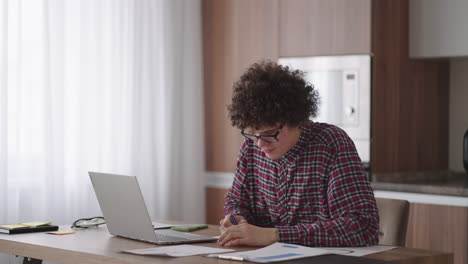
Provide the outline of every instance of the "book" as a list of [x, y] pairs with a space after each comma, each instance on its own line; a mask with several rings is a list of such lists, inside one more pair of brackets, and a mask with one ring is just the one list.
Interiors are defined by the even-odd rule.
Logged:
[[57, 231], [59, 227], [55, 225], [49, 225], [51, 224], [46, 225], [34, 226], [28, 226], [20, 224], [13, 224], [9, 225], [0, 225], [0, 233], [9, 234], [16, 234], [25, 233], [38, 232]]

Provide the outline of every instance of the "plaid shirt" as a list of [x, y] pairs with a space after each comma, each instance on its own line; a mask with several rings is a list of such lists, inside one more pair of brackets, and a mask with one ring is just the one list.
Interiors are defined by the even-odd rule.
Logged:
[[226, 202], [224, 208], [225, 214], [241, 215], [251, 224], [263, 227], [274, 227], [278, 229], [280, 242], [299, 244], [309, 246], [369, 246], [378, 244], [378, 228], [379, 224], [378, 213], [373, 192], [353, 142], [344, 131], [337, 127], [322, 123], [309, 122], [301, 128], [302, 132], [297, 144], [277, 161], [268, 159], [260, 148], [251, 140], [245, 140], [240, 150], [234, 182], [226, 197]]

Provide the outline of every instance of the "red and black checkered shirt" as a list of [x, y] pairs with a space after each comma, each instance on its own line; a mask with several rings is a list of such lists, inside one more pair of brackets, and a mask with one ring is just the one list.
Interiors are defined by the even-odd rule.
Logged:
[[281, 158], [275, 161], [267, 158], [261, 149], [251, 140], [245, 140], [240, 150], [235, 177], [232, 187], [227, 194], [224, 208], [225, 214], [241, 215], [251, 224], [263, 227], [278, 227], [280, 242], [299, 244], [309, 246], [369, 246], [378, 244], [378, 230], [379, 222], [378, 213], [372, 189], [353, 142], [345, 132], [336, 126], [310, 122], [301, 127], [302, 132], [297, 144]]

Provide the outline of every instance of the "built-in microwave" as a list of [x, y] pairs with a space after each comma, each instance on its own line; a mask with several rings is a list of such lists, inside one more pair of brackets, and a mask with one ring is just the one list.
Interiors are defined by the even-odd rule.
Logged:
[[366, 164], [370, 164], [371, 124], [370, 116], [371, 102], [371, 55], [348, 55], [344, 56], [327, 56], [299, 57], [279, 58], [279, 64], [290, 66], [293, 69], [298, 69], [304, 71], [304, 76], [307, 82], [311, 83], [318, 92], [320, 97], [319, 113], [313, 120], [319, 122], [324, 122], [333, 124], [345, 130], [354, 142], [362, 161]]

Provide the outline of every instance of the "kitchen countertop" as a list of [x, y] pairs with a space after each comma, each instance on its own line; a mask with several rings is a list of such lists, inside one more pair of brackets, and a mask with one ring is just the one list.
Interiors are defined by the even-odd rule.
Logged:
[[371, 185], [374, 190], [400, 192], [405, 192], [427, 194], [443, 195], [464, 197], [468, 197], [468, 174], [462, 172], [440, 171], [429, 172], [410, 172], [400, 173], [372, 174], [372, 180]]

